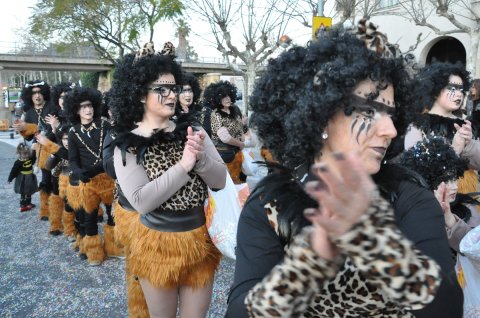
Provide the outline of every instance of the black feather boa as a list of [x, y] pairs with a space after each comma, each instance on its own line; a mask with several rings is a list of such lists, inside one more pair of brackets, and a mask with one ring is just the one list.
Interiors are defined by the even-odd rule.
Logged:
[[122, 160], [124, 166], [126, 163], [126, 151], [136, 155], [136, 160], [137, 164], [142, 164], [146, 150], [150, 147], [154, 145], [169, 142], [174, 142], [183, 147], [187, 138], [187, 129], [190, 125], [195, 131], [195, 128], [200, 126], [191, 114], [181, 114], [175, 122], [176, 125], [174, 130], [170, 132], [165, 131], [165, 129], [158, 129], [149, 137], [140, 136], [135, 134], [130, 131], [124, 132], [119, 132], [112, 144], [121, 150]]
[[456, 132], [454, 124], [462, 125], [466, 122], [459, 118], [452, 118], [431, 114], [426, 113], [420, 115], [413, 120], [413, 125], [418, 128], [426, 134], [429, 135], [433, 134], [434, 135], [443, 137], [450, 141], [452, 140]]

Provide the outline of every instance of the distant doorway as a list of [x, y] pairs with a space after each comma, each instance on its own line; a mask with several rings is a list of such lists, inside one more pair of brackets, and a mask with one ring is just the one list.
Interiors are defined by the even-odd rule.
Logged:
[[466, 52], [465, 48], [461, 42], [455, 38], [451, 37], [444, 37], [434, 44], [430, 49], [427, 55], [426, 64], [430, 64], [434, 60], [442, 62], [449, 62], [453, 63], [460, 62], [464, 65], [466, 65]]

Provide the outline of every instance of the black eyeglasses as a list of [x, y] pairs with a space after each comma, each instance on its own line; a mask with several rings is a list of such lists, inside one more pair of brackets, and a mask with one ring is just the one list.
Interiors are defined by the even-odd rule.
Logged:
[[148, 89], [162, 96], [162, 97], [166, 97], [169, 96], [172, 91], [173, 91], [175, 95], [177, 95], [182, 92], [182, 87], [179, 85], [160, 85], [162, 86], [149, 87]]

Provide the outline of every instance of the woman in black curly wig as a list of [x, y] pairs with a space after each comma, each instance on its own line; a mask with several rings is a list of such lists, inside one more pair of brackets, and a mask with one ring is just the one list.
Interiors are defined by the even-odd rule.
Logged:
[[466, 93], [470, 87], [471, 81], [469, 73], [462, 64], [441, 63], [437, 62], [425, 67], [416, 75], [412, 101], [417, 109], [425, 113], [415, 116], [405, 136], [405, 149], [408, 149], [424, 138], [430, 136], [439, 136], [445, 138], [462, 158], [467, 158], [471, 169], [466, 171], [463, 178], [459, 180], [459, 193], [478, 192], [478, 175], [476, 171], [480, 169], [480, 142], [472, 136], [480, 127], [472, 127], [471, 121], [463, 118], [460, 111], [463, 104]]
[[444, 212], [445, 225], [450, 245], [454, 251], [459, 252], [459, 245], [461, 240], [471, 229], [479, 224], [480, 216], [476, 210], [475, 205], [480, 204], [475, 200], [467, 195], [457, 194], [458, 190], [457, 179], [463, 176], [464, 172], [467, 168], [468, 160], [460, 158], [449, 144], [441, 137], [433, 137], [418, 142], [417, 144], [401, 155], [399, 163], [413, 170], [423, 177], [441, 205]]
[[111, 246], [112, 242], [108, 242], [108, 235], [104, 235], [104, 243], [98, 231], [97, 221], [101, 202], [104, 204], [108, 218], [107, 223], [104, 227], [104, 233], [113, 232], [114, 225], [111, 210], [113, 199], [113, 193], [114, 181], [104, 172], [102, 156], [104, 140], [110, 127], [109, 123], [101, 118], [102, 95], [97, 89], [77, 87], [65, 95], [64, 106], [65, 113], [72, 126], [68, 134], [68, 159], [71, 171], [70, 184], [67, 195], [68, 202], [75, 212], [75, 220], [78, 232], [77, 241], [80, 251], [80, 255], [87, 258], [89, 265], [99, 265], [104, 261], [106, 252], [108, 256], [116, 256], [103, 247]]
[[227, 81], [221, 81], [211, 84], [205, 89], [204, 98], [205, 102], [209, 104], [212, 110], [211, 117], [212, 140], [225, 163], [232, 179], [235, 184], [243, 183], [240, 177], [243, 158], [243, 154], [241, 150], [244, 148], [244, 126], [242, 120], [242, 115], [240, 110], [234, 103], [236, 99], [237, 89], [234, 85]]
[[201, 90], [199, 82], [197, 78], [192, 74], [186, 72], [182, 74], [182, 79], [180, 83], [179, 83], [182, 87], [181, 91], [179, 94], [176, 109], [176, 114], [195, 112], [198, 111], [198, 101], [201, 94]]
[[[170, 56], [156, 53], [151, 42], [136, 54], [128, 54], [119, 63], [114, 76], [110, 104], [116, 125], [117, 136], [114, 142], [117, 146], [114, 151], [114, 167], [118, 182], [118, 211], [124, 215], [130, 214], [130, 223], [127, 228], [127, 283], [134, 276], [138, 277], [151, 317], [175, 317], [178, 304], [181, 317], [206, 317], [212, 292], [214, 273], [221, 257], [208, 235], [203, 207], [204, 201], [207, 197], [207, 186], [216, 189], [224, 187], [227, 172], [209, 137], [187, 114], [181, 114], [174, 123], [171, 118], [174, 114], [181, 81], [181, 68]], [[135, 286], [131, 283], [129, 290], [129, 312], [136, 316], [141, 300], [132, 290]], [[162, 53], [172, 52], [173, 48], [169, 45]], [[136, 303], [130, 299], [136, 297]]]
[[[405, 128], [407, 78], [402, 59], [371, 22], [361, 20], [356, 35], [332, 31], [305, 48], [295, 47], [283, 53], [276, 59], [270, 61], [266, 71], [257, 83], [251, 101], [250, 127], [255, 130], [264, 146], [270, 150], [281, 165], [259, 183], [248, 199], [241, 214], [238, 227], [234, 283], [229, 298], [227, 317], [401, 317], [425, 316], [461, 317], [462, 305], [461, 290], [456, 282], [441, 211], [433, 193], [408, 180], [405, 170], [382, 164], [391, 141], [398, 134], [393, 122]], [[438, 297], [437, 290], [440, 284], [444, 285], [444, 297]], [[441, 271], [437, 263], [427, 255], [446, 265]], [[375, 175], [378, 187], [373, 182], [369, 175]], [[423, 233], [416, 230], [421, 223]]]

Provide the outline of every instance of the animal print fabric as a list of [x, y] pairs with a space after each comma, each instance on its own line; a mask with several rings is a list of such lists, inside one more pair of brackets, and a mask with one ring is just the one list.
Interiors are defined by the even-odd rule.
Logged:
[[[181, 144], [174, 142], [164, 142], [150, 147], [146, 150], [143, 165], [149, 179], [152, 180], [156, 179], [177, 163], [182, 159], [183, 147]], [[204, 202], [208, 195], [207, 186], [195, 172], [191, 171], [189, 175], [191, 179], [179, 190], [170, 198], [161, 205], [160, 206], [161, 209], [178, 211], [187, 210], [199, 206], [203, 206]]]
[[217, 134], [217, 132], [221, 127], [225, 127], [228, 131], [231, 136], [232, 137], [239, 140], [243, 140], [243, 125], [240, 119], [234, 119], [229, 117], [220, 115], [217, 110], [214, 110], [211, 115], [212, 139], [214, 143], [220, 140]]
[[[420, 309], [433, 300], [436, 291], [440, 283], [440, 268], [434, 261], [413, 247], [411, 242], [407, 240], [395, 225], [393, 210], [389, 204], [376, 193], [372, 206], [349, 232], [331, 240], [340, 249], [340, 256], [332, 261], [324, 260], [314, 252], [310, 245], [311, 226], [304, 228], [302, 232], [294, 238], [287, 250], [284, 261], [273, 268], [269, 275], [251, 289], [245, 301], [250, 317], [392, 317], [414, 317], [406, 309]], [[277, 213], [266, 210], [270, 223], [279, 234], [276, 218]]]

